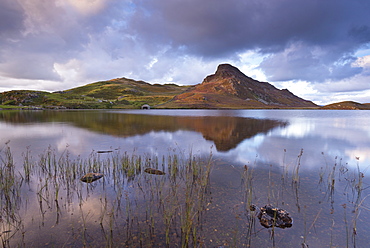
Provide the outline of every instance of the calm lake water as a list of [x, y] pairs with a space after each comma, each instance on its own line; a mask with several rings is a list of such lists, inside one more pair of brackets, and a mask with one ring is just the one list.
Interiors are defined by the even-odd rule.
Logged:
[[[2, 181], [2, 188], [0, 233], [3, 245], [14, 247], [29, 247], [37, 245], [49, 247], [182, 247], [308, 247], [367, 247], [370, 240], [367, 229], [370, 218], [369, 176], [370, 158], [370, 111], [322, 110], [124, 110], [93, 110], [89, 111], [0, 111], [0, 160], [3, 179], [7, 176], [15, 180]], [[293, 220], [292, 228], [264, 228], [249, 207], [252, 203], [260, 207], [270, 204], [288, 211]], [[196, 172], [180, 168], [174, 180], [168, 159], [173, 162], [174, 157], [186, 166], [189, 158], [198, 161], [212, 161], [209, 177], [205, 185], [194, 179]], [[140, 158], [141, 168], [132, 175], [125, 169], [118, 173], [117, 164], [122, 164], [121, 155], [129, 159]], [[105, 175], [102, 179], [87, 185], [78, 179], [87, 172], [100, 172]], [[167, 173], [163, 176], [143, 173], [144, 167], [157, 167]], [[193, 173], [193, 179], [188, 179], [187, 173]], [[10, 169], [9, 160], [15, 166]], [[191, 188], [188, 184], [189, 180], [193, 181]], [[188, 236], [191, 241], [184, 241]]]

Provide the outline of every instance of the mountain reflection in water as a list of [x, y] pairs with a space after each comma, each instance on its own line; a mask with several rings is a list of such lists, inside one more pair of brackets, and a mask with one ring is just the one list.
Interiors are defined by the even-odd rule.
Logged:
[[8, 112], [0, 112], [0, 120], [16, 124], [22, 124], [40, 122], [63, 122], [95, 132], [107, 134], [119, 137], [128, 137], [138, 135], [143, 135], [152, 132], [174, 132], [180, 130], [194, 131], [202, 134], [205, 139], [214, 142], [215, 146], [218, 151], [228, 151], [238, 146], [243, 140], [248, 139], [260, 133], [267, 133], [277, 127], [285, 127], [288, 123], [284, 121], [265, 119], [248, 118], [233, 116], [223, 117], [225, 116], [171, 116], [153, 115], [131, 114], [124, 114], [112, 112], [78, 111], [65, 111], [61, 112], [55, 111], [12, 111]]
[[[370, 155], [370, 111], [249, 110], [228, 111], [208, 110], [137, 110], [85, 111], [0, 111], [0, 201], [0, 235], [5, 247], [26, 247], [38, 244], [47, 247], [166, 247], [187, 247], [182, 241], [186, 235], [191, 236], [192, 247], [367, 247], [370, 240], [367, 232], [370, 215], [370, 184], [369, 179]], [[288, 212], [295, 221], [290, 229], [266, 229], [257, 222], [256, 215], [248, 208], [252, 203], [260, 207], [271, 204]], [[81, 176], [92, 172], [105, 174], [102, 178], [88, 185], [80, 181]], [[163, 175], [144, 173], [148, 167], [163, 170]], [[130, 170], [125, 167], [130, 161], [135, 167]], [[177, 162], [179, 167], [168, 165]], [[14, 157], [9, 156], [7, 147]]]

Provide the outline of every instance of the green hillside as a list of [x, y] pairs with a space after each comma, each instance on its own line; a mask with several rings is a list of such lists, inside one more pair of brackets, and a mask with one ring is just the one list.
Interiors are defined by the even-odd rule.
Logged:
[[350, 101], [342, 101], [344, 102], [339, 102], [331, 104], [326, 105], [320, 108], [323, 109], [332, 109], [351, 110], [370, 110], [370, 103], [361, 104], [361, 103]]
[[157, 84], [153, 85], [142, 81], [137, 81], [124, 78], [120, 78], [107, 81], [102, 81], [71, 89], [52, 93], [41, 91], [17, 90], [0, 93], [0, 104], [2, 108], [18, 108], [22, 107], [43, 108], [62, 108], [85, 109], [110, 108], [139, 108], [144, 104], [148, 104], [151, 106], [155, 106], [163, 104], [167, 102], [190, 87], [191, 86], [180, 86], [173, 84], [167, 84], [163, 85]]

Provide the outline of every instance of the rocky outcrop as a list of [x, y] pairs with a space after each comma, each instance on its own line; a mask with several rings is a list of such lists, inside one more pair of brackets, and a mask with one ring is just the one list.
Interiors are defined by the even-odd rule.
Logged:
[[183, 93], [177, 96], [173, 99], [172, 104], [176, 104], [180, 107], [209, 108], [282, 108], [298, 107], [300, 108], [309, 107], [317, 107], [317, 105], [310, 101], [305, 100], [296, 96], [286, 89], [280, 90], [276, 88], [272, 85], [266, 82], [260, 82], [249, 77], [244, 74], [237, 68], [228, 64], [219, 65], [215, 74], [207, 76], [202, 83], [195, 86]]

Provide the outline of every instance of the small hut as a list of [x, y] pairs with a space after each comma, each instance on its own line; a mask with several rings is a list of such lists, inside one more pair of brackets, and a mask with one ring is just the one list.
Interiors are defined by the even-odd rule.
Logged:
[[141, 109], [150, 109], [150, 105], [146, 104], [145, 104], [141, 106]]

